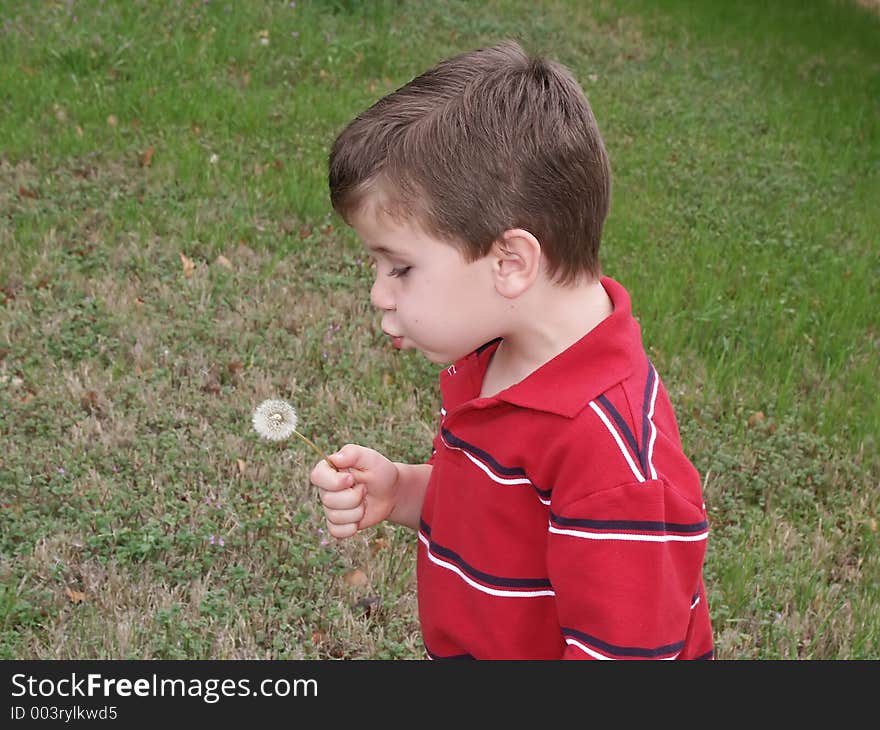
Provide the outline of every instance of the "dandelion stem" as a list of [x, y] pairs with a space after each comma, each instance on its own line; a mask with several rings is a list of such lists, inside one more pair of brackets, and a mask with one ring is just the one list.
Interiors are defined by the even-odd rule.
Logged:
[[317, 454], [323, 458], [334, 471], [338, 471], [337, 467], [332, 463], [324, 452], [311, 440], [295, 429], [292, 432], [296, 435], [312, 448]]

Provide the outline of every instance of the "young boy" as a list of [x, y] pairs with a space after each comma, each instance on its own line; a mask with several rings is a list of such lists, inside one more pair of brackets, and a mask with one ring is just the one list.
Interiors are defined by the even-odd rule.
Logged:
[[708, 528], [699, 475], [682, 451], [676, 420], [664, 387], [646, 355], [626, 289], [601, 273], [598, 252], [611, 189], [610, 168], [600, 133], [584, 92], [566, 69], [553, 61], [530, 57], [513, 41], [447, 59], [358, 115], [336, 139], [329, 159], [332, 206], [356, 231], [377, 265], [370, 300], [382, 312], [382, 329], [397, 349], [416, 348], [435, 363], [450, 364], [440, 375], [442, 406], [431, 458], [424, 464], [395, 463], [368, 447], [349, 444], [330, 457], [338, 472], [322, 460], [310, 474], [320, 492], [330, 534], [343, 539], [384, 520], [417, 529], [419, 614], [426, 651], [431, 658], [526, 659], [713, 658], [713, 638], [702, 578]]

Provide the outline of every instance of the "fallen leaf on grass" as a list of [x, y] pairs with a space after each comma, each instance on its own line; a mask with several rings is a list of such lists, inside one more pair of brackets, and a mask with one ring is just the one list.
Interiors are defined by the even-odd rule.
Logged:
[[243, 257], [249, 259], [253, 258], [255, 254], [254, 250], [249, 247], [243, 240], [239, 240], [237, 248], [237, 257]]
[[349, 571], [343, 575], [343, 579], [346, 584], [351, 587], [362, 587], [367, 585], [369, 581], [367, 575], [361, 570], [356, 568], [350, 571]]
[[195, 270], [195, 261], [187, 257], [182, 253], [179, 254], [182, 263], [184, 276], [187, 278], [191, 278]]
[[143, 152], [140, 158], [140, 163], [141, 167], [150, 167], [154, 151], [154, 147], [151, 145]]
[[23, 186], [19, 186], [18, 193], [19, 198], [25, 198], [36, 199], [39, 197], [37, 192], [34, 191]]
[[86, 597], [85, 593], [71, 589], [70, 587], [66, 587], [65, 591], [67, 596], [71, 603], [77, 605], [85, 601]]
[[225, 268], [229, 270], [233, 270], [233, 265], [230, 260], [221, 254], [217, 256], [214, 263]]
[[97, 415], [101, 415], [102, 410], [97, 392], [91, 389], [83, 394], [80, 399], [80, 407], [87, 413]]

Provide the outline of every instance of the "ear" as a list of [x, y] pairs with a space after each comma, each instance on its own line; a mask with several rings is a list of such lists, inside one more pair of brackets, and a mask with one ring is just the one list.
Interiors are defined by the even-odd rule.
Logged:
[[516, 298], [529, 289], [537, 277], [540, 269], [542, 252], [540, 243], [533, 234], [524, 229], [507, 229], [494, 243], [490, 253], [492, 260], [492, 270], [496, 291], [506, 298]]

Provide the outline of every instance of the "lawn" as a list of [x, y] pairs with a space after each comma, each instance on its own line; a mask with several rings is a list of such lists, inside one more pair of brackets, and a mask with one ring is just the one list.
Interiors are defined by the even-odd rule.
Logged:
[[368, 299], [372, 271], [354, 235], [330, 211], [325, 160], [334, 136], [354, 114], [445, 56], [511, 37], [570, 66], [588, 94], [608, 146], [614, 173], [614, 198], [603, 244], [603, 269], [629, 288], [647, 347], [676, 407], [685, 448], [702, 475], [711, 523], [705, 577], [720, 659], [860, 659], [880, 657], [878, 318], [880, 266], [880, 14], [867, 3], [650, 0], [331, 2], [17, 2], [0, 2], [0, 658], [423, 658], [416, 611], [414, 534], [385, 525], [340, 543], [326, 537], [318, 498], [307, 477], [315, 456], [300, 442], [261, 442], [249, 424], [252, 409], [266, 397], [283, 397], [297, 405], [302, 431], [328, 452], [352, 440], [399, 460], [427, 459], [439, 404], [436, 367], [413, 352], [398, 353], [383, 339]]

